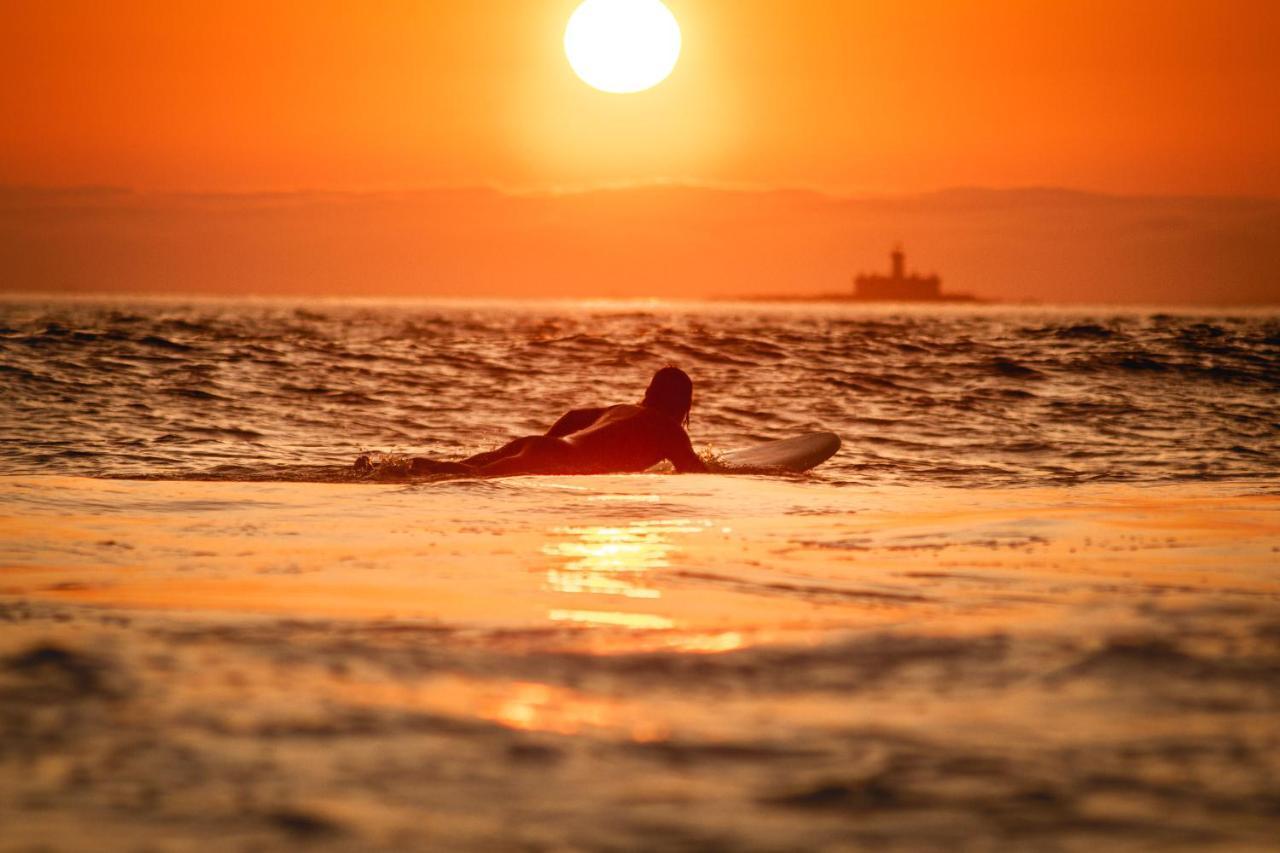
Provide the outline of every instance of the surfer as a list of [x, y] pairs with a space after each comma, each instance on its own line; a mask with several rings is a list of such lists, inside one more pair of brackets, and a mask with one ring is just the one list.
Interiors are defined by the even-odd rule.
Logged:
[[[457, 473], [481, 476], [509, 476], [529, 474], [591, 474], [640, 472], [663, 460], [669, 460], [679, 472], [704, 472], [709, 470], [693, 449], [686, 428], [692, 401], [692, 380], [680, 368], [664, 367], [655, 373], [640, 403], [571, 410], [556, 421], [543, 435], [521, 437], [493, 451], [478, 454], [457, 462], [443, 462], [421, 457], [411, 460], [412, 474]], [[371, 468], [365, 456], [355, 464], [358, 470]]]

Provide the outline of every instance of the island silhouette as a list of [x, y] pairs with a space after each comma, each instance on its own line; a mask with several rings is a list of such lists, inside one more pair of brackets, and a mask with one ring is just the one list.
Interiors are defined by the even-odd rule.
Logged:
[[802, 295], [773, 295], [740, 297], [753, 301], [792, 301], [811, 302], [815, 301], [896, 302], [927, 302], [974, 303], [986, 301], [967, 293], [944, 293], [941, 288], [941, 278], [938, 274], [922, 275], [907, 270], [905, 253], [900, 242], [895, 244], [890, 254], [890, 271], [888, 275], [877, 273], [860, 273], [853, 278], [852, 292]]

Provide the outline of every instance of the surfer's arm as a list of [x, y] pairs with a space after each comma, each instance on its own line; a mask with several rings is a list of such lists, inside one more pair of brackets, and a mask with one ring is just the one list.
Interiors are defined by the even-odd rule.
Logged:
[[584, 409], [571, 410], [560, 418], [546, 431], [545, 435], [549, 437], [563, 437], [580, 431], [592, 425], [600, 416], [604, 412], [604, 408], [590, 408]]
[[679, 473], [704, 473], [709, 470], [706, 465], [693, 449], [690, 439], [683, 429], [679, 429], [677, 435], [673, 437], [671, 451], [667, 457]]

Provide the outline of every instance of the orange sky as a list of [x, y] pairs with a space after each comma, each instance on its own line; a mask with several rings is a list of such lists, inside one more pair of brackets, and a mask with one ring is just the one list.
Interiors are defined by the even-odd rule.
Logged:
[[684, 52], [672, 77], [650, 92], [626, 96], [597, 93], [573, 77], [560, 48], [564, 25], [577, 0], [439, 0], [352, 2], [47, 1], [9, 4], [0, 34], [0, 184], [107, 184], [147, 189], [391, 189], [464, 184], [540, 188], [660, 180], [816, 188], [836, 192], [919, 191], [959, 185], [1055, 185], [1113, 192], [1280, 195], [1280, 5], [1273, 0], [689, 0], [668, 0], [683, 28]]

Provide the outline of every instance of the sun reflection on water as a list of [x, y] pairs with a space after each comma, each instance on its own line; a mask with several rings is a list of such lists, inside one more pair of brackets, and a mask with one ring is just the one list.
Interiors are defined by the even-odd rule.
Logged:
[[616, 626], [644, 630], [663, 630], [673, 628], [676, 624], [668, 618], [652, 614], [631, 613], [615, 611], [553, 609], [548, 612], [548, 618], [555, 622], [566, 622], [589, 625]]
[[[556, 539], [541, 550], [558, 563], [546, 571], [546, 588], [553, 592], [569, 595], [602, 595], [637, 600], [658, 600], [662, 591], [651, 583], [650, 573], [671, 566], [671, 555], [678, 550], [673, 536], [702, 532], [710, 522], [673, 519], [631, 521], [621, 525], [554, 528], [551, 532]], [[663, 615], [592, 607], [560, 607], [548, 611], [550, 621], [651, 630], [674, 629], [675, 621]]]
[[492, 680], [456, 675], [441, 675], [429, 679], [405, 682], [319, 680], [309, 688], [360, 707], [407, 708], [450, 717], [486, 720], [510, 729], [566, 735], [591, 735], [601, 737], [623, 737], [639, 742], [658, 741], [669, 736], [670, 728], [663, 715], [648, 703], [620, 697], [594, 694], [558, 685], [530, 681]]
[[627, 703], [603, 697], [594, 697], [567, 689], [540, 683], [517, 682], [509, 685], [502, 693], [491, 696], [477, 708], [477, 715], [509, 728], [527, 731], [544, 731], [570, 735], [592, 732], [598, 733], [619, 732], [640, 743], [665, 739], [669, 734], [666, 724], [638, 713]]

